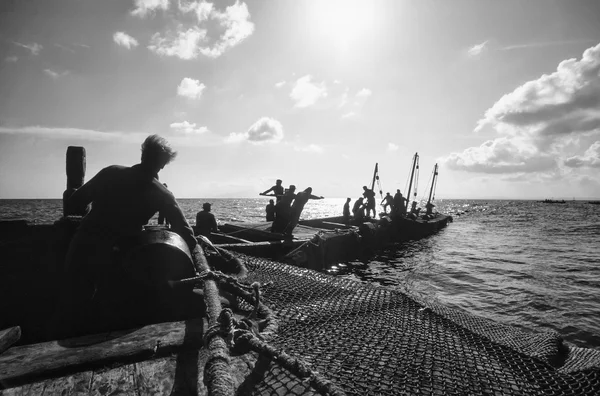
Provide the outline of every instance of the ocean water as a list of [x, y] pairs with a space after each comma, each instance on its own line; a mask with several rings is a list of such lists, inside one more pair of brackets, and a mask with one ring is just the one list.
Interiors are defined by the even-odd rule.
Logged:
[[[368, 259], [338, 264], [329, 270], [330, 274], [397, 289], [424, 300], [467, 311], [473, 314], [530, 330], [555, 331], [568, 341], [579, 346], [600, 349], [600, 206], [581, 201], [569, 201], [564, 204], [545, 204], [533, 201], [479, 200], [437, 200], [438, 210], [453, 215], [455, 221], [438, 233], [422, 240], [399, 244], [378, 253]], [[239, 221], [255, 222], [264, 220], [264, 208], [269, 199], [262, 197], [254, 199], [180, 199], [179, 203], [188, 220], [192, 223], [203, 202], [212, 202], [215, 216], [222, 222]], [[61, 217], [62, 200], [0, 200], [0, 219], [26, 219], [33, 223], [50, 223]], [[302, 218], [309, 218], [340, 215], [345, 198], [330, 198], [307, 203]]]

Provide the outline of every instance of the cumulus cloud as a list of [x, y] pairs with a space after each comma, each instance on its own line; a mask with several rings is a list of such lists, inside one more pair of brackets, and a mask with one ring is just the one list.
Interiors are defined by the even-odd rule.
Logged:
[[356, 117], [357, 114], [354, 112], [350, 112], [343, 114], [341, 117], [341, 119], [348, 119]]
[[487, 45], [488, 41], [487, 40], [483, 42], [478, 44], [474, 45], [467, 50], [467, 54], [472, 57], [476, 57], [478, 56], [487, 49]]
[[170, 128], [177, 132], [181, 133], [190, 134], [201, 134], [207, 132], [208, 128], [204, 126], [198, 128], [196, 123], [189, 123], [187, 120], [182, 122], [176, 122], [170, 124]]
[[596, 141], [585, 151], [583, 155], [578, 155], [570, 157], [565, 160], [565, 165], [572, 168], [588, 167], [593, 168], [600, 168], [600, 141]]
[[370, 89], [364, 88], [357, 92], [356, 97], [360, 98], [363, 97], [368, 97], [372, 95], [372, 91]]
[[13, 41], [13, 44], [26, 49], [30, 51], [32, 55], [38, 55], [43, 48], [43, 46], [37, 43], [25, 44], [19, 42]]
[[186, 77], [187, 78], [183, 78], [177, 89], [177, 95], [187, 97], [191, 99], [199, 99], [201, 96], [206, 86], [198, 80], [191, 79]]
[[234, 142], [248, 141], [255, 144], [268, 143], [276, 143], [282, 140], [284, 135], [282, 124], [278, 121], [272, 118], [266, 117], [262, 117], [249, 128], [248, 131], [241, 133], [231, 133], [226, 140], [226, 141], [231, 143]]
[[388, 143], [387, 148], [388, 151], [397, 151], [399, 148], [399, 146], [393, 143]]
[[176, 32], [170, 31], [164, 34], [159, 33], [155, 33], [152, 37], [148, 46], [149, 49], [159, 55], [168, 56], [174, 56], [186, 60], [195, 59], [198, 55], [198, 44], [205, 39], [207, 32], [205, 29], [201, 29], [197, 27], [193, 27], [186, 30], [181, 30], [181, 26]]
[[117, 44], [126, 48], [129, 49], [138, 45], [138, 41], [136, 39], [129, 35], [123, 32], [117, 32], [113, 34], [113, 41]]
[[254, 32], [254, 25], [250, 20], [250, 15], [247, 5], [237, 0], [233, 5], [226, 7], [224, 11], [217, 10], [213, 4], [206, 1], [199, 1], [179, 2], [178, 9], [180, 13], [185, 14], [193, 13], [196, 21], [187, 24], [181, 23], [176, 29], [163, 32], [158, 32], [153, 35], [148, 48], [159, 55], [166, 56], [174, 56], [186, 60], [197, 58], [200, 54], [213, 58], [219, 57], [227, 50], [239, 44]]
[[54, 79], [57, 79], [68, 74], [68, 71], [58, 72], [54, 71], [50, 69], [43, 69], [44, 73]]
[[315, 104], [319, 99], [327, 96], [327, 90], [324, 83], [312, 83], [312, 76], [306, 74], [306, 76], [299, 78], [295, 83], [290, 93], [290, 97], [295, 103], [295, 107], [301, 108], [310, 106]]
[[275, 85], [276, 88], [280, 88], [284, 86], [287, 83], [284, 81], [279, 81], [281, 82], [277, 82]]
[[309, 144], [309, 145], [302, 147], [294, 147], [295, 151], [313, 153], [321, 153], [325, 150], [320, 146], [315, 144]]
[[169, 0], [134, 0], [135, 9], [131, 11], [132, 15], [140, 17], [144, 17], [149, 14], [153, 13], [157, 10], [167, 10], [169, 5]]
[[512, 92], [505, 95], [486, 111], [483, 118], [477, 122], [476, 131], [490, 130], [500, 135], [497, 139], [485, 143], [478, 147], [472, 147], [460, 153], [454, 153], [445, 159], [449, 167], [462, 170], [493, 173], [509, 172], [538, 172], [552, 168], [562, 157], [567, 167], [594, 166], [598, 153], [595, 144], [584, 148], [578, 153], [569, 152], [575, 149], [570, 143], [574, 137], [586, 136], [600, 132], [600, 44], [586, 50], [580, 60], [570, 59], [560, 62], [556, 71], [525, 83]]

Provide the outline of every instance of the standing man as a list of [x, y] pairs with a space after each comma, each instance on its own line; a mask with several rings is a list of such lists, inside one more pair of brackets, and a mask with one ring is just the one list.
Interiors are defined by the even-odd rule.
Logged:
[[266, 215], [266, 221], [274, 221], [275, 219], [275, 205], [273, 200], [271, 199], [270, 199], [268, 204], [265, 209]]
[[[72, 194], [68, 201], [69, 207], [84, 208], [91, 203], [93, 208], [82, 220], [70, 244], [66, 257], [65, 266], [72, 285], [62, 291], [56, 313], [48, 323], [48, 331], [61, 337], [63, 331], [78, 334], [94, 323], [107, 327], [117, 317], [119, 321], [128, 320], [132, 316], [127, 307], [133, 304], [138, 311], [141, 307], [134, 304], [136, 294], [132, 294], [132, 283], [124, 278], [120, 267], [115, 264], [115, 247], [121, 241], [139, 236], [144, 226], [159, 210], [171, 225], [171, 230], [177, 233], [184, 239], [192, 253], [193, 262], [197, 269], [202, 254], [192, 230], [173, 195], [158, 180], [158, 173], [177, 156], [164, 138], [152, 134], [146, 138], [141, 147], [141, 163], [131, 166], [112, 165], [105, 168]], [[94, 311], [93, 306], [98, 303], [106, 304], [104, 309]], [[146, 301], [147, 310], [155, 309], [153, 304]], [[191, 275], [196, 271], [190, 268]]]
[[394, 202], [395, 215], [404, 215], [406, 212], [406, 205], [407, 199], [403, 197], [403, 196], [398, 188], [393, 200]]
[[367, 200], [366, 205], [366, 217], [370, 217], [370, 213], [372, 209], [373, 212], [373, 218], [377, 217], [376, 216], [376, 215], [375, 192], [372, 190], [367, 188], [367, 186], [363, 186], [363, 197]]
[[290, 185], [279, 202], [276, 203], [275, 208], [275, 219], [273, 223], [271, 228], [271, 232], [282, 233], [285, 229], [290, 220], [291, 216], [291, 206], [292, 202], [296, 196], [295, 191], [296, 188], [295, 185]]
[[276, 202], [280, 201], [284, 194], [284, 189], [282, 185], [282, 180], [278, 179], [276, 181], [276, 185], [273, 186], [269, 189], [259, 194], [260, 195], [267, 195], [271, 190], [276, 197]]
[[206, 237], [210, 237], [211, 232], [219, 232], [215, 216], [211, 212], [211, 203], [204, 203], [202, 207], [203, 209], [197, 213], [196, 218], [196, 234], [202, 235]]
[[351, 198], [347, 198], [347, 199], [343, 207], [343, 220], [344, 224], [348, 225], [350, 220], [350, 206]]
[[285, 234], [291, 235], [293, 230], [297, 224], [299, 220], [301, 214], [305, 205], [309, 199], [316, 199], [314, 200], [324, 199], [324, 196], [318, 196], [312, 195], [312, 188], [308, 187], [303, 191], [297, 194], [291, 207], [291, 211], [290, 220], [284, 231]]
[[384, 198], [381, 203], [382, 206], [383, 204], [384, 212], [388, 213], [386, 211], [386, 210], [389, 205], [390, 209], [390, 213], [391, 215], [394, 211], [394, 200], [390, 193], [388, 192]]

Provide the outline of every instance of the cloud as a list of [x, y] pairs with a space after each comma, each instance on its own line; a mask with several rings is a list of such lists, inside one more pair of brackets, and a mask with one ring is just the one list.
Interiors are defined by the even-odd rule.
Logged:
[[592, 145], [585, 153], [572, 151], [587, 149], [574, 147], [572, 142], [575, 138], [600, 133], [600, 44], [586, 50], [580, 60], [570, 59], [560, 62], [555, 72], [543, 75], [537, 79], [529, 81], [502, 97], [490, 108], [478, 122], [475, 131], [489, 130], [500, 135], [496, 140], [486, 142], [480, 146], [468, 148], [461, 153], [453, 153], [445, 159], [447, 165], [454, 169], [486, 173], [537, 172], [551, 169], [559, 162], [569, 167], [595, 166], [594, 158], [596, 146]]
[[487, 46], [488, 40], [485, 41], [479, 44], [474, 45], [467, 50], [467, 54], [472, 57], [476, 57], [478, 56], [487, 49]]
[[285, 81], [281, 81], [275, 84], [275, 86], [276, 88], [280, 88], [284, 86], [286, 83]]
[[36, 126], [26, 126], [24, 127], [0, 127], [0, 134], [23, 135], [31, 135], [44, 138], [53, 139], [80, 139], [94, 141], [109, 141], [120, 140], [140, 142], [145, 139], [146, 134], [111, 131], [106, 132], [79, 128], [68, 128]]
[[370, 89], [364, 88], [357, 92], [356, 97], [359, 98], [364, 98], [369, 97], [372, 95], [372, 91]]
[[198, 99], [201, 97], [204, 90], [206, 86], [198, 80], [191, 79], [186, 77], [187, 78], [183, 78], [177, 89], [177, 95], [182, 96], [192, 99]]
[[57, 79], [68, 74], [68, 71], [58, 72], [56, 72], [50, 69], [44, 69], [43, 71], [49, 76], [54, 79]]
[[250, 14], [247, 5], [236, 0], [235, 4], [228, 6], [224, 12], [220, 12], [215, 9], [212, 13], [212, 17], [217, 20], [224, 31], [212, 46], [200, 48], [200, 52], [206, 56], [215, 58], [223, 54], [226, 50], [231, 48], [242, 42], [254, 32], [254, 25], [250, 20]]
[[180, 133], [191, 134], [201, 134], [207, 132], [208, 128], [204, 126], [198, 128], [196, 123], [189, 123], [187, 120], [182, 122], [170, 123], [170, 128]]
[[262, 117], [249, 128], [247, 132], [239, 133], [232, 133], [226, 138], [226, 142], [233, 143], [235, 142], [248, 141], [255, 144], [268, 143], [276, 143], [282, 140], [284, 135], [282, 124], [278, 121], [272, 118], [266, 117]]
[[131, 11], [132, 15], [140, 17], [144, 17], [151, 13], [155, 12], [157, 10], [162, 10], [164, 11], [168, 9], [169, 4], [169, 0], [134, 0], [135, 9]]
[[543, 42], [535, 42], [522, 44], [508, 45], [499, 49], [504, 51], [511, 50], [525, 49], [536, 48], [542, 48], [556, 46], [576, 44], [589, 43], [594, 42], [594, 40], [586, 39], [582, 39], [578, 40], [566, 40]]
[[567, 158], [564, 163], [567, 167], [576, 168], [586, 167], [595, 168], [600, 168], [600, 141], [596, 141], [587, 149], [583, 155], [578, 155]]
[[358, 115], [354, 112], [350, 112], [343, 114], [341, 117], [341, 119], [347, 119], [356, 117]]
[[399, 146], [393, 143], [388, 143], [387, 148], [388, 151], [397, 151], [399, 148]]
[[38, 55], [43, 48], [43, 46], [37, 43], [25, 44], [20, 43], [13, 40], [13, 44], [26, 49], [30, 51], [32, 55]]
[[327, 90], [324, 83], [311, 83], [312, 76], [306, 74], [306, 76], [299, 78], [294, 85], [290, 93], [290, 97], [295, 103], [295, 107], [304, 108], [313, 105], [321, 98], [325, 98], [327, 95]]
[[138, 46], [138, 42], [136, 39], [129, 35], [123, 32], [117, 32], [113, 34], [113, 39], [115, 43], [128, 49]]
[[18, 61], [18, 57], [16, 56], [6, 56], [4, 60], [9, 63], [13, 63]]
[[217, 58], [229, 49], [239, 44], [254, 32], [254, 25], [250, 20], [250, 14], [246, 4], [237, 0], [234, 4], [221, 11], [215, 8], [213, 4], [205, 1], [179, 2], [178, 9], [182, 14], [195, 13], [196, 20], [192, 23], [182, 23], [173, 30], [155, 33], [148, 47], [151, 51], [163, 56], [174, 56], [186, 60], [195, 59], [201, 54], [211, 58]]
[[193, 27], [186, 30], [181, 30], [181, 25], [178, 31], [174, 32], [170, 31], [163, 35], [157, 33], [153, 35], [148, 46], [149, 49], [159, 55], [166, 56], [174, 56], [186, 60], [195, 59], [198, 55], [198, 44], [205, 39], [207, 32], [206, 30]]

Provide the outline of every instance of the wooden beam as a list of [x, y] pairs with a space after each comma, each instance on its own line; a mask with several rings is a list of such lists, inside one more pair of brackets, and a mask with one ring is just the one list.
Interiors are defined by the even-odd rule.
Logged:
[[33, 379], [47, 377], [115, 363], [138, 361], [149, 358], [162, 356], [173, 352], [182, 347], [191, 348], [198, 348], [202, 347], [203, 325], [203, 319], [195, 319], [184, 322], [171, 322], [145, 326], [137, 329], [87, 336], [64, 340], [14, 347], [10, 349], [0, 356], [0, 384], [5, 387], [26, 383]]
[[7, 329], [0, 330], [0, 354], [1, 354], [20, 339], [21, 335], [21, 330], [19, 326], [14, 326], [16, 327], [11, 327]]

